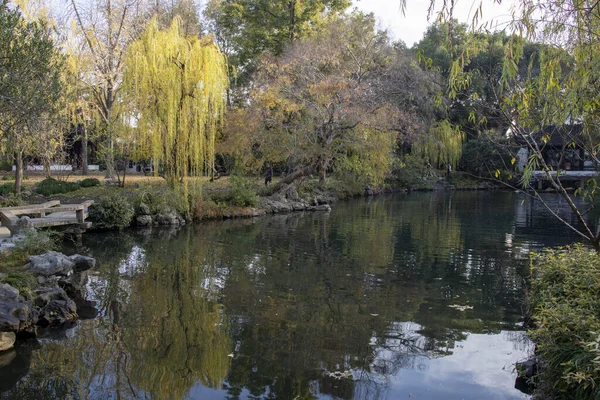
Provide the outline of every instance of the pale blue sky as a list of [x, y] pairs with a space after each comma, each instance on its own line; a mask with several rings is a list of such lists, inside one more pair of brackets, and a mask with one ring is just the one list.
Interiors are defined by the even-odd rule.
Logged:
[[[430, 2], [429, 0], [407, 0], [406, 16], [402, 15], [400, 8], [400, 0], [353, 0], [354, 7], [366, 12], [373, 12], [381, 23], [381, 27], [389, 30], [393, 38], [403, 40], [409, 47], [420, 40], [427, 27], [431, 23], [427, 22], [427, 12]], [[515, 0], [503, 0], [500, 6], [493, 0], [458, 0], [454, 12], [455, 18], [462, 22], [471, 22], [473, 14], [480, 4], [483, 3], [483, 18], [481, 22], [489, 22], [503, 26], [511, 17], [511, 6]], [[438, 10], [443, 0], [437, 0]]]

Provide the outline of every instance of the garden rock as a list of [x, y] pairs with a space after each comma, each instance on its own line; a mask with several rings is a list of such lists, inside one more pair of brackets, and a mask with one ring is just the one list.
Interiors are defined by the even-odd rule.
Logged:
[[10, 301], [4, 300], [6, 301], [0, 301], [0, 331], [6, 331], [18, 333], [21, 332], [32, 332], [35, 322], [35, 318], [36, 316], [29, 302], [24, 302]]
[[179, 225], [181, 221], [180, 220], [179, 216], [175, 211], [171, 210], [167, 210], [167, 211], [162, 212], [156, 216], [155, 217], [154, 221], [159, 225]]
[[75, 273], [68, 277], [60, 279], [58, 283], [60, 287], [64, 290], [69, 298], [77, 300], [83, 298], [83, 291], [88, 279], [86, 271], [81, 273]]
[[66, 293], [62, 288], [52, 287], [54, 288], [39, 288], [35, 290], [36, 296], [33, 301], [34, 306], [42, 308], [46, 306], [49, 303], [54, 300], [68, 300], [69, 298]]
[[76, 254], [67, 258], [74, 262], [74, 272], [80, 272], [95, 268], [96, 264], [96, 260], [93, 258], [80, 255]]
[[0, 301], [6, 300], [13, 301], [18, 299], [19, 295], [19, 290], [18, 290], [10, 285], [5, 283], [1, 283], [3, 284], [0, 284]]
[[12, 348], [14, 345], [16, 338], [16, 336], [14, 332], [0, 332], [0, 352], [5, 351]]
[[78, 317], [75, 301], [68, 299], [70, 300], [53, 300], [46, 305], [41, 311], [37, 324], [43, 327], [60, 325], [70, 321], [75, 321]]
[[141, 215], [150, 215], [151, 213], [149, 206], [144, 203], [141, 203], [138, 208], [138, 214]]
[[324, 204], [315, 207], [315, 211], [318, 211], [331, 212], [331, 208], [328, 204]]
[[29, 272], [40, 274], [45, 276], [58, 275], [68, 275], [72, 272], [76, 262], [73, 261], [65, 255], [61, 253], [53, 251], [50, 251], [39, 256], [30, 256], [29, 259], [30, 264], [29, 268]]
[[147, 226], [152, 225], [153, 221], [153, 218], [149, 215], [138, 215], [136, 218], [136, 225], [141, 226]]
[[0, 254], [1, 254], [8, 251], [13, 249], [16, 247], [15, 243], [8, 242], [4, 242], [0, 244]]

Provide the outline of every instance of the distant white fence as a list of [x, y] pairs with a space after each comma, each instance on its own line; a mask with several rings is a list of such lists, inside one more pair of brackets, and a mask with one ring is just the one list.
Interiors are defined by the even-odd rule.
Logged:
[[[72, 165], [50, 165], [50, 171], [56, 171], [60, 172], [67, 171], [73, 171]], [[28, 171], [44, 171], [44, 165], [26, 165], [25, 170]], [[88, 171], [99, 171], [100, 167], [99, 165], [88, 165]], [[16, 167], [14, 164], [12, 167], [12, 171], [16, 171]]]

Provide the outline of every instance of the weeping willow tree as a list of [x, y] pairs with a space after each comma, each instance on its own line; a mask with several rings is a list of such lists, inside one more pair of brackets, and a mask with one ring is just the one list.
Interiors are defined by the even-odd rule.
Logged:
[[430, 128], [428, 133], [415, 142], [414, 147], [415, 151], [423, 156], [427, 160], [439, 167], [450, 165], [455, 168], [461, 157], [465, 136], [458, 126], [453, 126], [448, 120], [444, 120], [434, 123]]
[[181, 21], [177, 16], [169, 28], [160, 31], [158, 21], [154, 18], [139, 39], [131, 44], [127, 58], [124, 77], [125, 91], [131, 99], [132, 113], [136, 118], [135, 140], [137, 149], [153, 158], [155, 174], [162, 166], [166, 180], [174, 187], [179, 183], [186, 187], [184, 177], [191, 175], [198, 175], [204, 170], [212, 171], [214, 166], [215, 136], [225, 108], [225, 92], [228, 86], [226, 59], [219, 49], [210, 39], [184, 36]]

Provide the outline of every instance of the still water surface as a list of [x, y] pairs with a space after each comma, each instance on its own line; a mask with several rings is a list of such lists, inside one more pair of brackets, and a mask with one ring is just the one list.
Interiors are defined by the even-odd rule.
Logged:
[[[51, 333], [37, 345], [28, 342], [10, 354], [12, 362], [0, 359], [0, 399], [78, 398], [89, 399], [413, 399], [520, 399], [528, 397], [514, 389], [514, 362], [527, 358], [532, 349], [522, 330], [522, 305], [527, 276], [529, 251], [574, 242], [576, 238], [535, 203], [515, 193], [461, 192], [400, 195], [337, 204], [331, 213], [299, 213], [246, 220], [209, 223], [172, 231], [84, 234], [83, 245], [66, 251], [85, 253], [97, 258], [100, 266], [90, 277], [88, 298], [95, 301], [99, 317], [80, 321], [73, 329]], [[548, 198], [555, 207], [562, 208], [558, 198]]]

